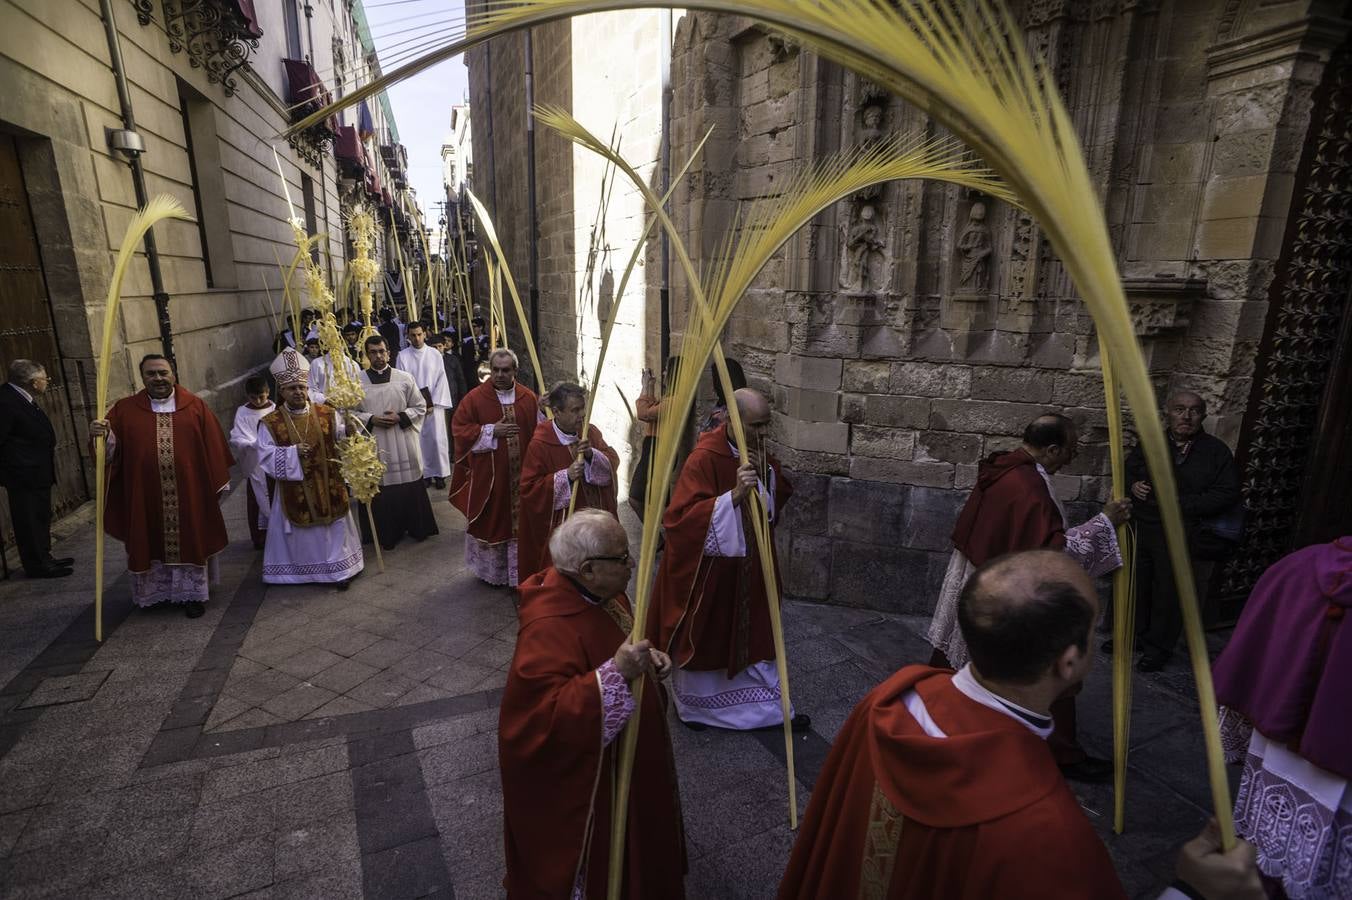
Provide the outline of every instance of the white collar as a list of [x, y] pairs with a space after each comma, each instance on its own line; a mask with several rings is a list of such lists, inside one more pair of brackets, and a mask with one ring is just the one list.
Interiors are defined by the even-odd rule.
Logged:
[[560, 443], [566, 446], [578, 442], [578, 437], [574, 435], [570, 435], [561, 431], [556, 421], [551, 420], [551, 424]]
[[158, 413], [171, 413], [176, 412], [176, 393], [172, 393], [169, 397], [163, 400], [158, 400], [152, 397], [149, 398], [152, 411]]
[[34, 397], [27, 391], [18, 385], [12, 382], [8, 384], [26, 400], [31, 403], [36, 403]]
[[288, 416], [297, 417], [308, 415], [312, 407], [308, 400], [305, 406], [301, 411], [292, 410], [289, 406], [283, 405], [283, 407]]
[[516, 391], [515, 386], [513, 386], [509, 391], [498, 391], [494, 389], [498, 399], [501, 404], [514, 404]]
[[994, 693], [979, 683], [971, 672], [971, 665], [969, 662], [952, 677], [953, 686], [970, 699], [978, 703], [1013, 719], [1043, 739], [1049, 737], [1053, 729], [1051, 718], [1024, 708]]

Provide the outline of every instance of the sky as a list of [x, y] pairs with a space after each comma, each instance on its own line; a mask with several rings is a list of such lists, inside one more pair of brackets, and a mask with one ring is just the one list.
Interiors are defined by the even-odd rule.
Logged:
[[[468, 98], [467, 70], [462, 56], [457, 56], [396, 85], [388, 91], [401, 142], [408, 151], [409, 179], [429, 224], [434, 228], [440, 211], [431, 204], [444, 199], [441, 174], [441, 145], [449, 130], [451, 106]], [[387, 72], [447, 42], [462, 33], [463, 0], [365, 0], [364, 7], [383, 70]]]

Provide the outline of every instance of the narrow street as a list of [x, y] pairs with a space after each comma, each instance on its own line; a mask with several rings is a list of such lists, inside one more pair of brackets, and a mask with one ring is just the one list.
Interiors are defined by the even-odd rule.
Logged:
[[[170, 609], [130, 610], [119, 544], [109, 542], [106, 570], [111, 586], [103, 646], [92, 642], [92, 531], [85, 526], [58, 546], [82, 567], [50, 591], [17, 577], [0, 587], [0, 897], [320, 898], [432, 896], [503, 897], [502, 809], [497, 761], [497, 704], [513, 649], [516, 620], [509, 593], [483, 585], [461, 567], [462, 519], [447, 503], [435, 503], [441, 534], [420, 545], [404, 542], [386, 556], [386, 573], [377, 575], [374, 560], [346, 594], [324, 587], [266, 587], [258, 580], [261, 557], [248, 543], [239, 491], [225, 503], [232, 538], [204, 618], [193, 621]], [[790, 850], [781, 733], [692, 732], [669, 719], [681, 783], [693, 898], [772, 898]], [[1127, 834], [1111, 836], [1111, 789], [1075, 787], [1081, 803], [1106, 842], [1131, 896], [1151, 897], [1170, 880], [1176, 846], [1199, 829], [1209, 802], [1189, 676], [1177, 662], [1158, 676], [1137, 676]], [[928, 659], [924, 619], [791, 601], [784, 613], [795, 706], [813, 717], [813, 730], [796, 742], [800, 805], [804, 806], [831, 740], [859, 697], [902, 664]], [[1107, 659], [1101, 657], [1079, 706], [1087, 747], [1107, 756], [1111, 737]]]

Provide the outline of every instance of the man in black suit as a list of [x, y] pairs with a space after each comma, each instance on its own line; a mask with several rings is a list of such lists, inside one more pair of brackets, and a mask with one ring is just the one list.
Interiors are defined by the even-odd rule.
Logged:
[[10, 364], [7, 384], [0, 387], [0, 484], [6, 487], [16, 539], [25, 573], [31, 578], [57, 578], [72, 575], [73, 558], [55, 559], [50, 554], [51, 493], [55, 480], [54, 451], [56, 436], [50, 421], [35, 399], [47, 390], [48, 377], [42, 364], [19, 358]]

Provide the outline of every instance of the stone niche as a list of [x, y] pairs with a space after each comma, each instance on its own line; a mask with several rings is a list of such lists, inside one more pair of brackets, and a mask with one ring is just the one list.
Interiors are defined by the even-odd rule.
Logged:
[[1172, 366], [1190, 320], [1191, 310], [1197, 299], [1206, 297], [1206, 280], [1164, 277], [1123, 279], [1123, 284], [1134, 332], [1140, 342], [1149, 372], [1165, 372]]

